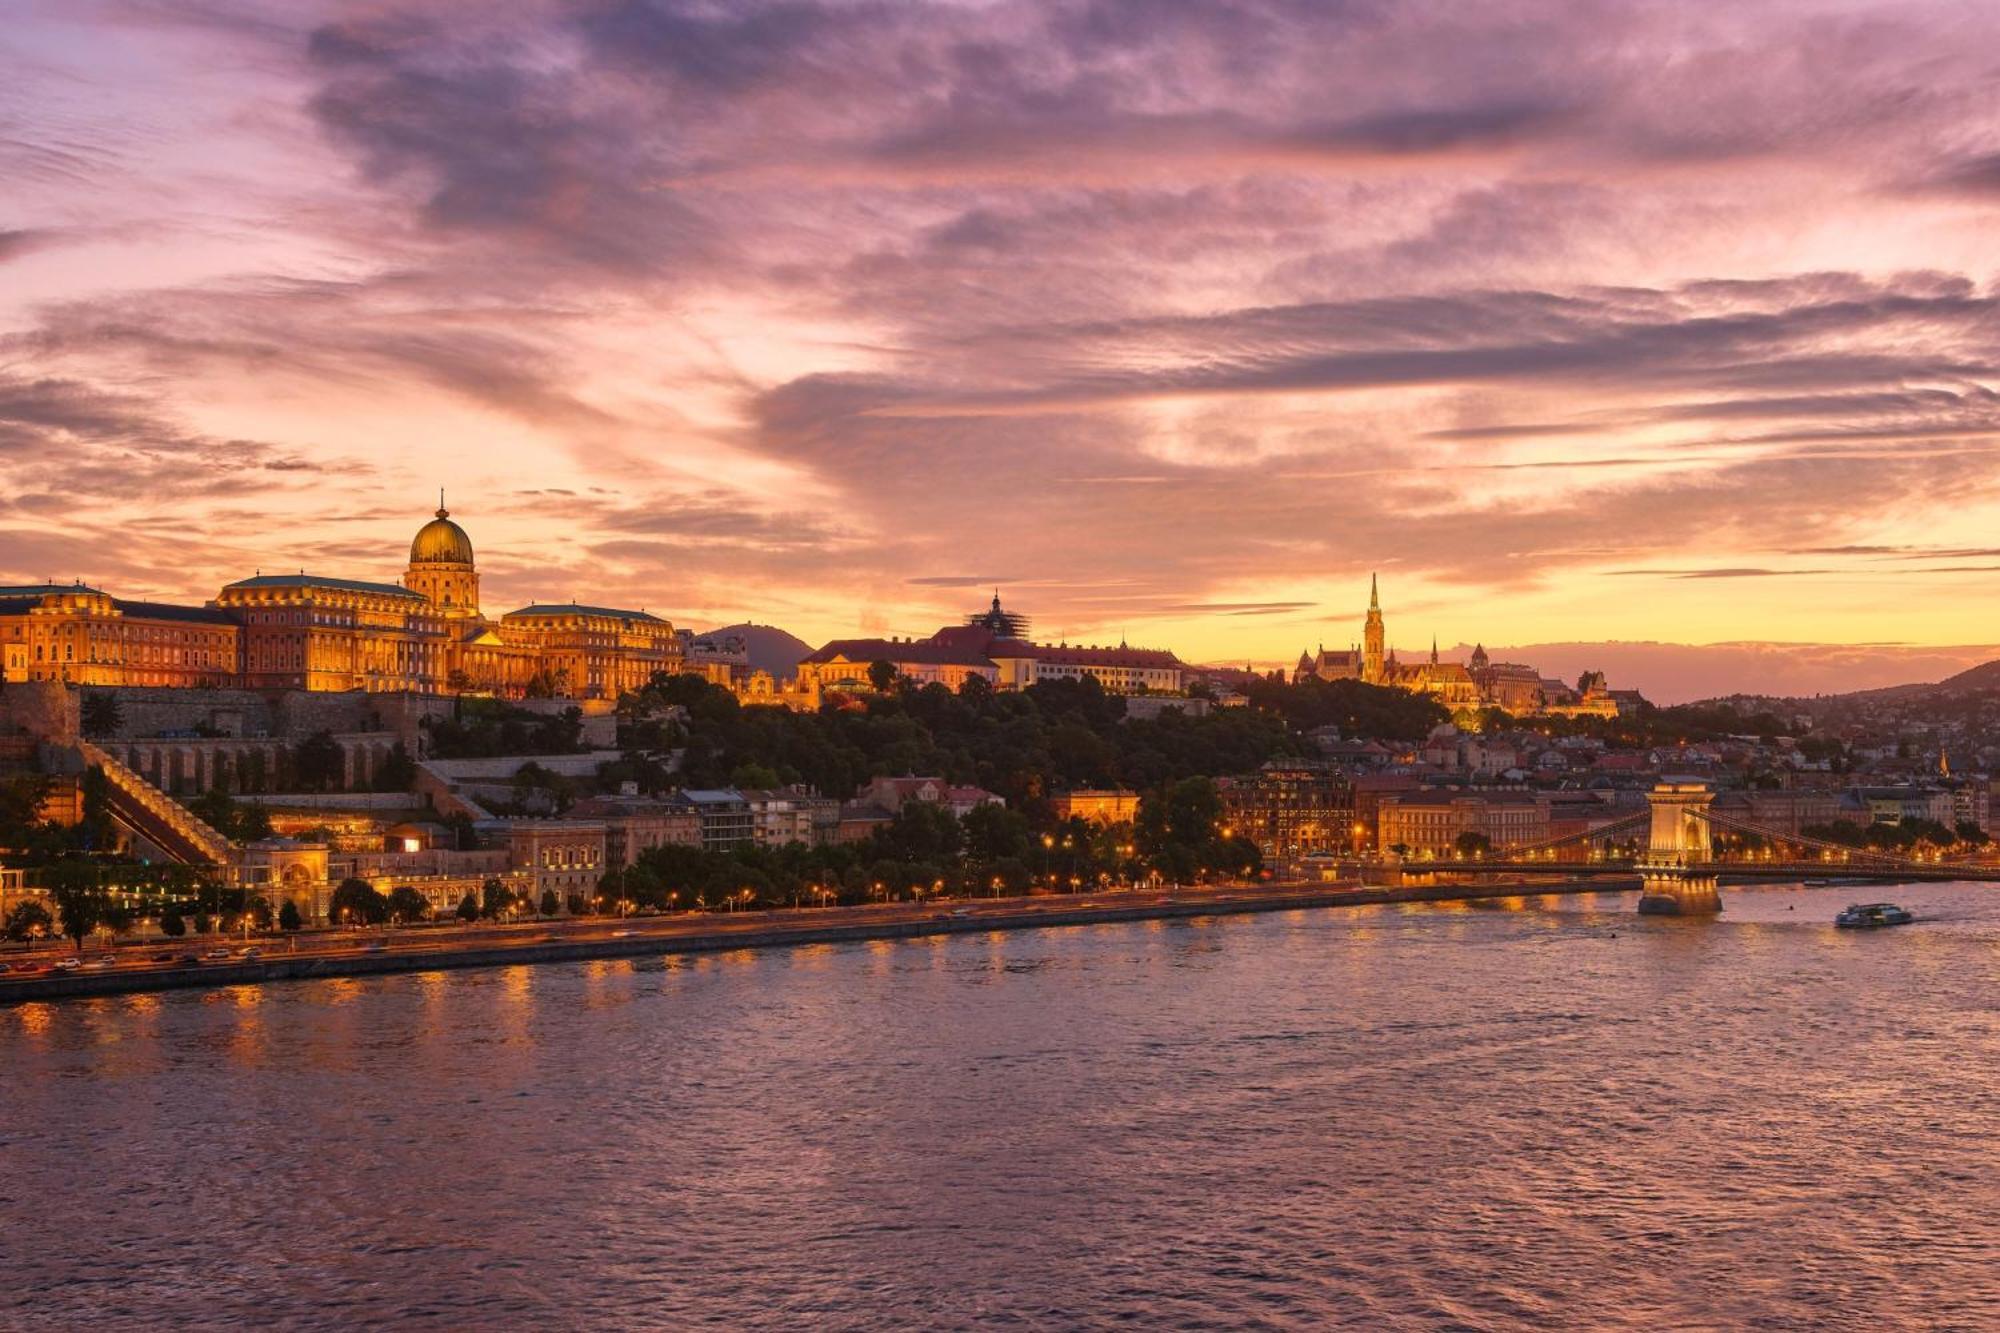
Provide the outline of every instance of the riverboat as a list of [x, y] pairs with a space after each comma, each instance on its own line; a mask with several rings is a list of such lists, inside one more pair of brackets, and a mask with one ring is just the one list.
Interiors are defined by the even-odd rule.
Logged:
[[1915, 920], [1913, 913], [1897, 905], [1889, 903], [1851, 905], [1838, 914], [1835, 921], [1837, 927], [1845, 929], [1869, 929], [1908, 924]]

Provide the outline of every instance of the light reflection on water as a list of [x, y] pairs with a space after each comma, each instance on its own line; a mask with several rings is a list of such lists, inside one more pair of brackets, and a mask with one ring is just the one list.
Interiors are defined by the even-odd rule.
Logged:
[[[1727, 889], [1720, 921], [1637, 919], [1628, 896], [1526, 897], [1474, 908], [1376, 907], [529, 968], [341, 980], [0, 1009], [0, 1219], [11, 1242], [0, 1327], [353, 1326], [423, 1320], [441, 1327], [947, 1326], [998, 1320], [1033, 1326], [1569, 1326], [1982, 1327], [1999, 1323], [2000, 889], [1915, 885], [1904, 889]], [[1909, 904], [1925, 922], [1881, 933], [1834, 932], [1827, 923], [1845, 902], [1880, 896]]]

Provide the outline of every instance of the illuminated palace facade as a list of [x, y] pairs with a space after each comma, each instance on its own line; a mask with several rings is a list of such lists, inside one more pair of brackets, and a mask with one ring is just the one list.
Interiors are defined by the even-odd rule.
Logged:
[[679, 670], [683, 648], [671, 622], [645, 612], [572, 604], [526, 606], [492, 621], [480, 610], [478, 573], [469, 537], [442, 506], [414, 537], [403, 582], [381, 583], [306, 574], [256, 576], [226, 585], [207, 606], [194, 607], [124, 600], [78, 584], [0, 588], [0, 667], [8, 680], [49, 679], [96, 685], [485, 693], [510, 698], [540, 695], [609, 700], [646, 684], [655, 672]]
[[1293, 675], [1294, 681], [1352, 679], [1427, 695], [1454, 712], [1499, 708], [1515, 716], [1615, 716], [1619, 710], [1602, 672], [1585, 672], [1574, 687], [1560, 680], [1542, 676], [1533, 666], [1491, 662], [1482, 646], [1475, 646], [1468, 663], [1442, 662], [1434, 639], [1427, 662], [1402, 663], [1386, 644], [1386, 631], [1376, 579], [1371, 575], [1370, 604], [1364, 620], [1362, 643], [1345, 652], [1302, 653]]

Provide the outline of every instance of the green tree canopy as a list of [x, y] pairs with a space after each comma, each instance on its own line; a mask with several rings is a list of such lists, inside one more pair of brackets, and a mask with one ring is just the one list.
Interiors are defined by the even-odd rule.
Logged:
[[515, 904], [515, 896], [502, 881], [496, 878], [488, 878], [482, 886], [478, 913], [490, 919], [496, 919], [504, 915]]
[[54, 934], [56, 921], [40, 901], [26, 900], [18, 903], [10, 910], [0, 931], [9, 941], [22, 942]]
[[106, 905], [98, 866], [84, 860], [63, 860], [43, 870], [43, 884], [56, 906], [64, 935], [76, 941], [79, 947], [87, 936], [105, 921]]
[[431, 911], [429, 901], [421, 892], [410, 886], [396, 886], [391, 892], [387, 901], [387, 908], [390, 918], [398, 923], [407, 924], [427, 919]]
[[104, 691], [87, 691], [83, 696], [80, 708], [80, 724], [85, 735], [94, 738], [110, 736], [116, 733], [123, 724], [122, 704], [116, 694]]
[[367, 881], [357, 878], [347, 878], [340, 883], [330, 897], [328, 912], [330, 920], [338, 924], [376, 925], [387, 920], [389, 913], [389, 901]]

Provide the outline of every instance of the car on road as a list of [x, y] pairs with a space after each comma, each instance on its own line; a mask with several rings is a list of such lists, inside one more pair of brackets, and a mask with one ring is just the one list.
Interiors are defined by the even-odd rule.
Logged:
[[203, 955], [204, 961], [215, 962], [228, 961], [232, 955], [227, 947], [218, 947], [209, 950]]
[[175, 954], [170, 951], [159, 952], [149, 955], [148, 961], [155, 963], [168, 963], [173, 962], [175, 958]]
[[633, 936], [637, 933], [631, 929], [619, 929], [611, 932], [611, 938], [625, 938]]
[[0, 975], [6, 975], [12, 972], [13, 968], [10, 964], [0, 963]]
[[82, 959], [73, 956], [56, 959], [50, 965], [51, 970], [58, 971], [74, 971], [80, 969], [82, 965]]
[[236, 955], [240, 960], [255, 960], [262, 957], [262, 950], [254, 945], [243, 949]]
[[192, 953], [183, 953], [174, 957], [173, 961], [179, 965], [198, 965], [201, 961], [200, 955]]
[[83, 964], [85, 970], [107, 970], [115, 964], [116, 960], [112, 955], [100, 955], [90, 959]]

